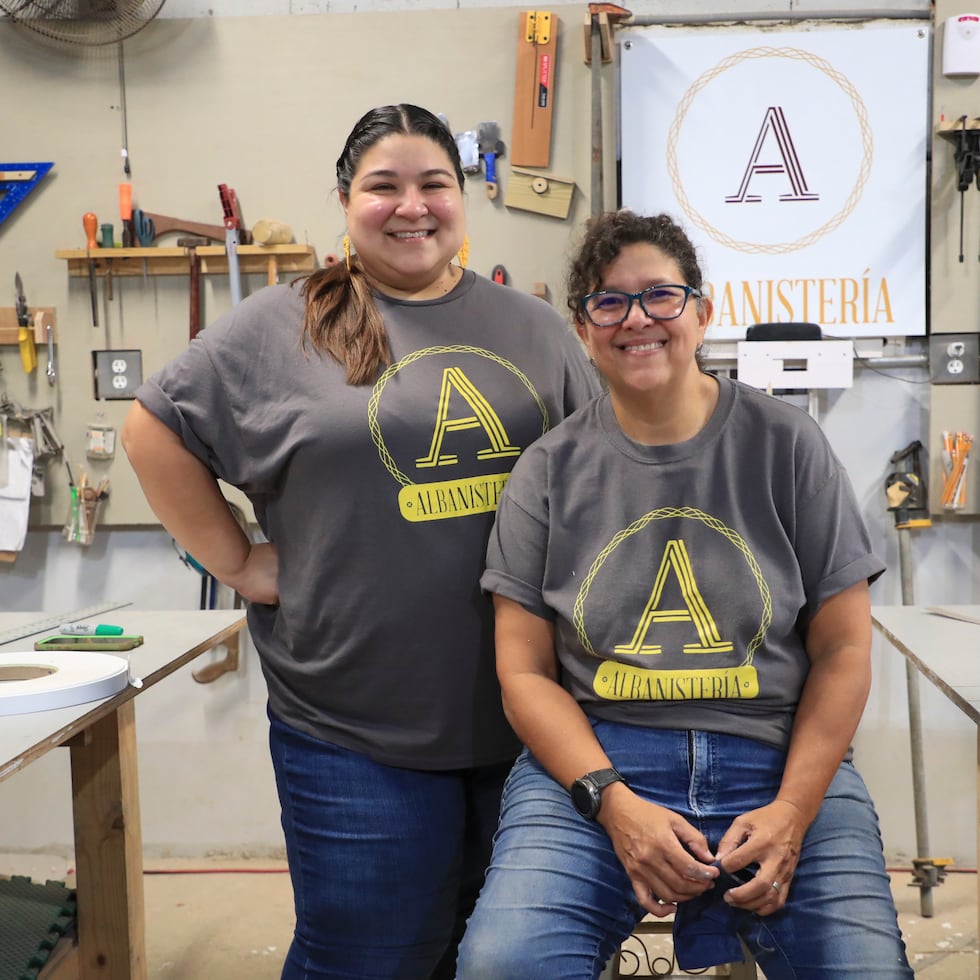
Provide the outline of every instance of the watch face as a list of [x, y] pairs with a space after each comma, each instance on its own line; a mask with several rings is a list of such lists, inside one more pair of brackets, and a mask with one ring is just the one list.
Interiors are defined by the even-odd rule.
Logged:
[[571, 796], [573, 804], [580, 814], [590, 819], [594, 817], [598, 811], [598, 793], [592, 784], [584, 779], [578, 779], [571, 785]]

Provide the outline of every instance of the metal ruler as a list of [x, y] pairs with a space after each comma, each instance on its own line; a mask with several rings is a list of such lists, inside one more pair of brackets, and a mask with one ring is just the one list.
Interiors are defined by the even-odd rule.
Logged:
[[72, 622], [101, 614], [116, 609], [131, 605], [131, 601], [120, 602], [108, 601], [103, 603], [53, 615], [4, 631], [0, 631], [0, 645], [37, 634], [58, 627], [63, 623]]

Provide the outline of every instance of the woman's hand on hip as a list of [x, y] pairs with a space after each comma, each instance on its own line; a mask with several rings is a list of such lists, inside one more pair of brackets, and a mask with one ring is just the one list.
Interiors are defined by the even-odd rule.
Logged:
[[718, 871], [711, 864], [714, 859], [704, 836], [681, 816], [666, 808], [644, 800], [622, 784], [614, 784], [604, 791], [602, 809], [598, 818], [608, 833], [615, 850], [629, 877], [639, 902], [649, 913], [663, 918], [676, 911], [677, 903], [693, 898], [711, 888]]
[[226, 580], [225, 584], [233, 588], [247, 601], [263, 604], [278, 605], [279, 601], [278, 580], [278, 548], [272, 543], [263, 542], [251, 545], [245, 562], [238, 573]]

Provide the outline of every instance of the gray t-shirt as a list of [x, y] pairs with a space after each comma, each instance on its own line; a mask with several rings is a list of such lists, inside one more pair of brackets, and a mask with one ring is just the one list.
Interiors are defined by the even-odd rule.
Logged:
[[719, 403], [708, 423], [693, 439], [676, 445], [646, 446], [625, 437], [604, 394], [538, 441], [517, 463], [498, 510], [481, 585], [554, 622], [563, 683], [587, 713], [605, 719], [658, 728], [706, 730], [740, 735], [785, 747], [808, 666], [803, 640], [808, 619], [826, 599], [863, 579], [874, 581], [885, 567], [874, 555], [848, 478], [816, 422], [800, 409], [741, 384], [720, 377]]
[[394, 765], [443, 770], [503, 761], [520, 748], [503, 716], [493, 662], [491, 604], [478, 588], [488, 537], [500, 492], [521, 450], [598, 392], [596, 378], [575, 335], [548, 303], [467, 272], [452, 293], [433, 301], [407, 302], [377, 296], [395, 360], [374, 385], [349, 386], [338, 363], [300, 348], [303, 302], [296, 287], [268, 286], [233, 309], [141, 387], [136, 397], [223, 480], [247, 493], [264, 534], [279, 547], [281, 605], [250, 604], [247, 621], [264, 670], [273, 713], [295, 728]]

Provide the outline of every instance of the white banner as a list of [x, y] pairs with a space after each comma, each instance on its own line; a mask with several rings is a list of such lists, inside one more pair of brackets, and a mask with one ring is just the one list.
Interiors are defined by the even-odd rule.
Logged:
[[621, 140], [623, 205], [643, 213], [669, 212], [681, 222], [696, 244], [715, 307], [709, 338], [742, 339], [748, 326], [761, 322], [817, 322], [827, 337], [901, 336], [926, 334], [925, 257], [930, 32], [925, 26], [894, 25], [768, 32], [648, 28], [621, 35]]

